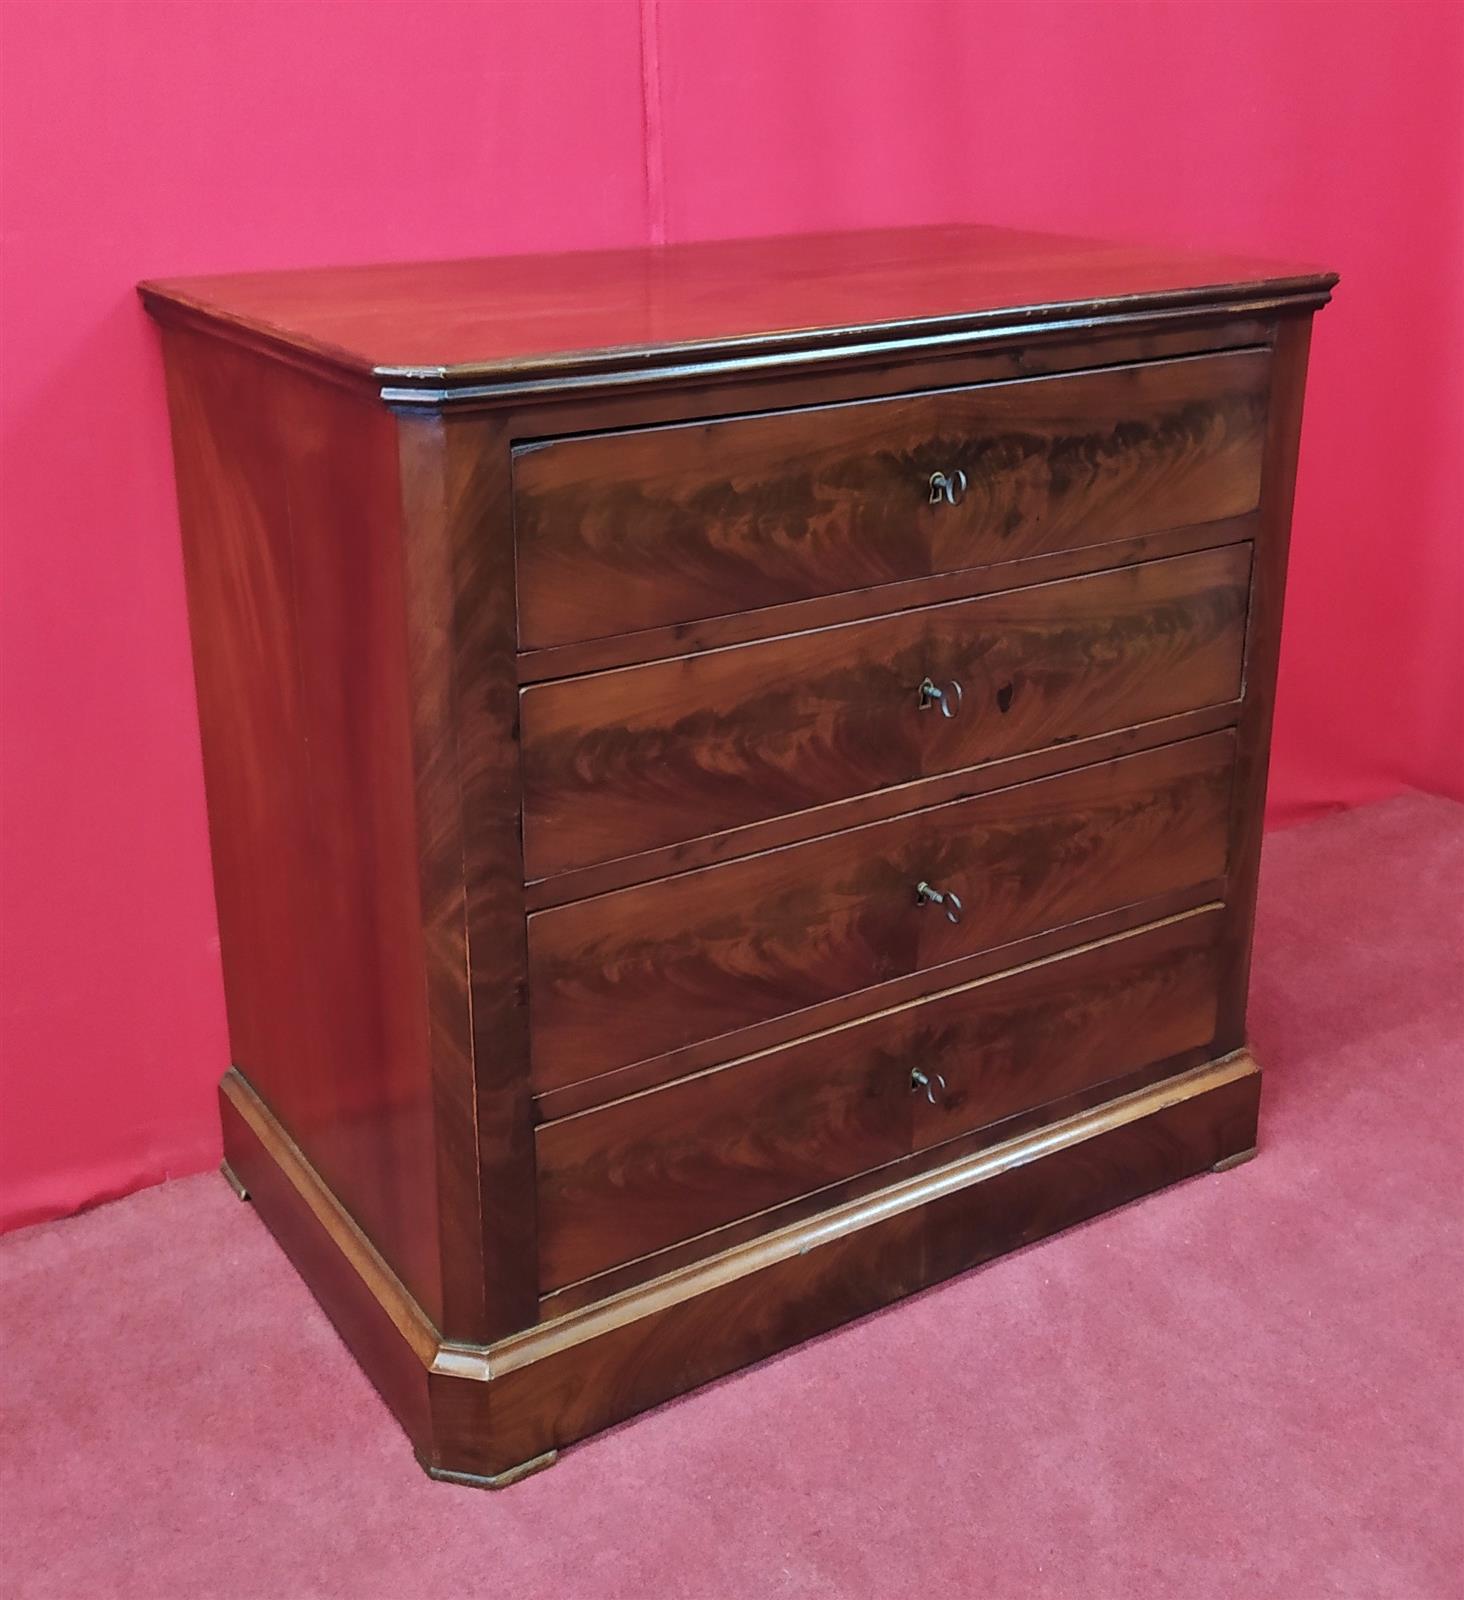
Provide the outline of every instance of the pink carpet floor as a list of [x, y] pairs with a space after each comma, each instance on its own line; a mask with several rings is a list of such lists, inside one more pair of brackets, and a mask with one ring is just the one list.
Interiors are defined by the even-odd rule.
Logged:
[[254, 1215], [211, 1174], [0, 1240], [4, 1309], [3, 1594], [52, 1600], [306, 1600], [311, 1597], [609, 1600], [940, 1600], [1450, 1600], [1464, 1594], [1464, 1317], [1461, 1313], [1461, 1089], [1464, 1073], [1464, 806], [1410, 796], [1268, 838], [1252, 1007], [1253, 1039], [1267, 1070], [1260, 1157], [1230, 1174], [1197, 1179], [908, 1301], [574, 1448], [551, 1470], [497, 1496], [428, 1482], [396, 1427]]

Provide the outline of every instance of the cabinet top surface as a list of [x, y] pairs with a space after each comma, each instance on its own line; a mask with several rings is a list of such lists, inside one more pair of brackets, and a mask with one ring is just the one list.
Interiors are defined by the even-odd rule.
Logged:
[[904, 339], [1014, 329], [1057, 321], [1097, 321], [1144, 311], [1195, 308], [1264, 299], [1324, 299], [1335, 278], [1330, 273], [1247, 258], [1160, 249], [976, 226], [950, 226], [690, 243], [651, 248], [268, 272], [150, 282], [139, 286], [146, 305], [160, 319], [226, 328], [236, 338], [382, 382], [467, 384], [664, 365], [670, 359], [753, 357], [823, 344], [899, 345]]

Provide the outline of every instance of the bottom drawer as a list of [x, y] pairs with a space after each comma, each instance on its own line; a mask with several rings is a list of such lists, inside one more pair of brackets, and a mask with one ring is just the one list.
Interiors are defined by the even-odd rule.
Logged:
[[541, 1127], [537, 1134], [541, 1290], [546, 1293], [680, 1241], [959, 1136], [1210, 1043], [1214, 1034], [1220, 909], [1209, 907], [938, 994]]

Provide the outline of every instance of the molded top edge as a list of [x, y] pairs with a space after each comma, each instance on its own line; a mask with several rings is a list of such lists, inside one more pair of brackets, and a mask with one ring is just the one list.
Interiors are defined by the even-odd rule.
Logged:
[[320, 268], [147, 282], [138, 286], [145, 305], [160, 320], [214, 328], [236, 339], [399, 390], [440, 390], [637, 372], [685, 363], [751, 359], [822, 346], [873, 346], [1030, 327], [1063, 320], [1085, 321], [1262, 299], [1325, 302], [1336, 274], [1231, 256], [1167, 250], [976, 226], [952, 226], [730, 240], [641, 248], [408, 264]]

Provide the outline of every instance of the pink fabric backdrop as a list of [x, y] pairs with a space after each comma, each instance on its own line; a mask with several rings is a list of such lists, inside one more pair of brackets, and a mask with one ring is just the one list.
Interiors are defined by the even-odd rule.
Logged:
[[1344, 283], [1319, 325], [1305, 438], [1272, 790], [1273, 818], [1285, 820], [1414, 786], [1464, 797], [1464, 567], [1458, 425], [1463, 412], [1464, 9], [1452, 3], [1142, 4], [591, 0], [581, 3], [148, 3], [8, 0], [3, 27], [4, 808], [0, 1223], [51, 1216], [216, 1159], [212, 1086], [228, 1057], [163, 397], [156, 344], [131, 288], [144, 275], [570, 247], [881, 223], [981, 220], [1271, 253], [1337, 267]]

